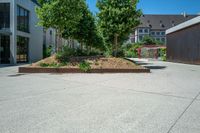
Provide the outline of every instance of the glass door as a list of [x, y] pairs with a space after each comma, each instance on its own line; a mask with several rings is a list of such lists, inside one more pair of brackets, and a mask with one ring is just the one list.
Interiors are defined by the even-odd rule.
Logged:
[[3, 64], [9, 64], [10, 62], [10, 36], [0, 36], [0, 63]]
[[28, 62], [28, 56], [29, 44], [28, 46], [29, 42], [29, 38], [18, 36], [17, 39], [17, 63], [24, 63]]

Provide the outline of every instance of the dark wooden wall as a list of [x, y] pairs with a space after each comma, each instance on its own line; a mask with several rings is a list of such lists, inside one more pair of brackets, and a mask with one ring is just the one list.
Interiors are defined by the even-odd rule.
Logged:
[[193, 64], [200, 64], [200, 23], [198, 24], [197, 24], [187, 28], [167, 35], [167, 60], [169, 61], [186, 63]]

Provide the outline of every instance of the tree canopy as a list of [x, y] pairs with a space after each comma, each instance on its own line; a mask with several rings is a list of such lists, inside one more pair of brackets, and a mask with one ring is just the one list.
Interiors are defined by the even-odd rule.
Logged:
[[123, 42], [125, 38], [127, 38], [129, 35], [132, 29], [139, 25], [140, 23], [139, 18], [141, 15], [141, 11], [139, 10], [137, 10], [136, 6], [138, 2], [138, 0], [98, 0], [97, 3], [97, 8], [98, 6], [100, 12], [98, 13], [99, 23], [100, 28], [105, 39], [107, 44], [111, 44], [113, 51], [116, 51], [119, 42]]
[[57, 29], [61, 32], [63, 32], [66, 28], [72, 32], [75, 30], [80, 21], [82, 17], [82, 13], [80, 11], [83, 7], [85, 3], [84, 4], [84, 0], [40, 0], [41, 7], [38, 7], [36, 10], [37, 13], [40, 21], [39, 20], [39, 24], [47, 28], [52, 27]]
[[41, 6], [36, 9], [40, 22], [38, 23], [46, 28], [47, 28], [51, 27], [57, 29], [59, 32], [60, 36], [61, 36], [68, 39], [69, 38], [78, 40], [79, 42], [88, 46], [97, 47], [97, 44], [94, 44], [96, 40], [100, 40], [103, 39], [99, 35], [97, 31], [97, 27], [95, 22], [95, 18], [87, 6], [85, 0], [38, 0]]

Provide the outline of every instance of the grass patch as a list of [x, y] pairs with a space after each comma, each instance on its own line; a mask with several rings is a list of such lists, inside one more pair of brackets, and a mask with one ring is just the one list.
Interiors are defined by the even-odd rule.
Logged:
[[79, 69], [84, 72], [89, 72], [91, 69], [90, 63], [86, 61], [82, 61], [79, 65]]
[[40, 67], [45, 67], [58, 68], [62, 67], [67, 65], [67, 63], [58, 63], [52, 62], [54, 63], [40, 63]]

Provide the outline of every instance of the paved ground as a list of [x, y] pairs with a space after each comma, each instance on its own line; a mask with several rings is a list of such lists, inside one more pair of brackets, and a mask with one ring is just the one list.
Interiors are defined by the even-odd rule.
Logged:
[[0, 68], [0, 133], [200, 133], [200, 66], [158, 62], [154, 61], [148, 62], [144, 61], [138, 63], [145, 65], [152, 69], [152, 73], [148, 74], [65, 74], [61, 75], [51, 74], [30, 74], [20, 75], [16, 74], [17, 67], [8, 67]]

